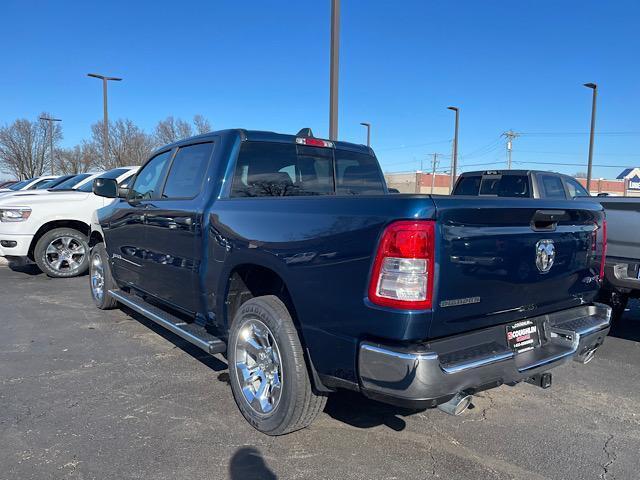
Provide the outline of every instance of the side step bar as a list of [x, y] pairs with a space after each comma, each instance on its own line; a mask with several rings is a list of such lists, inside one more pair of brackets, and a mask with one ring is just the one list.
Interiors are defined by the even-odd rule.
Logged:
[[120, 290], [110, 290], [109, 295], [121, 303], [141, 314], [161, 326], [210, 354], [223, 353], [226, 349], [226, 345], [223, 341], [209, 333], [203, 326], [193, 323], [188, 323], [175, 316], [168, 313], [159, 308], [148, 303], [143, 299], [135, 295], [124, 292]]

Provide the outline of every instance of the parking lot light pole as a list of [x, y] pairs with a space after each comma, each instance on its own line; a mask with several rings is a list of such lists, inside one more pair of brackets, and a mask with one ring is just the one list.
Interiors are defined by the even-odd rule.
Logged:
[[337, 140], [338, 134], [338, 91], [339, 69], [339, 55], [340, 21], [340, 0], [332, 0], [331, 17], [330, 66], [330, 107], [329, 136], [330, 140]]
[[40, 117], [39, 116], [40, 120], [48, 121], [49, 127], [49, 131], [50, 153], [50, 169], [52, 176], [54, 173], [54, 153], [53, 130], [53, 122], [60, 122], [63, 120], [49, 117]]
[[93, 73], [89, 73], [87, 76], [95, 78], [101, 79], [103, 83], [103, 151], [105, 166], [109, 165], [108, 161], [109, 151], [109, 129], [108, 118], [107, 95], [107, 85], [108, 81], [121, 81], [122, 78], [115, 77], [111, 77]]
[[449, 106], [448, 109], [455, 112], [455, 124], [453, 146], [453, 150], [451, 172], [451, 192], [454, 188], [457, 171], [458, 143], [459, 119], [459, 108], [454, 106]]
[[590, 188], [591, 184], [592, 173], [593, 151], [594, 144], [595, 124], [596, 114], [597, 92], [597, 84], [593, 83], [587, 83], [583, 85], [588, 88], [592, 89], [592, 100], [591, 123], [590, 130], [589, 151], [588, 155], [587, 178], [586, 188], [589, 193], [591, 192]]
[[370, 143], [371, 137], [370, 138], [371, 130], [371, 124], [367, 122], [361, 122], [360, 124], [366, 127], [367, 131], [367, 146], [370, 147]]

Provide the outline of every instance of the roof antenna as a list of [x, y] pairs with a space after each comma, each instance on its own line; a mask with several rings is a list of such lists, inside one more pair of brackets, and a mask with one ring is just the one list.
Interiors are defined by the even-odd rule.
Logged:
[[312, 132], [311, 128], [302, 128], [297, 134], [296, 136], [299, 137], [308, 137], [313, 138], [314, 136]]

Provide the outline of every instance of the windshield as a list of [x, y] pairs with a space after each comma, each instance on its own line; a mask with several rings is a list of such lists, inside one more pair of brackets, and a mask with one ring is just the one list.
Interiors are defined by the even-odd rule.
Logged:
[[[116, 168], [105, 173], [95, 178], [110, 179], [116, 179], [131, 170], [127, 168]], [[93, 182], [88, 182], [76, 190], [86, 192], [92, 192]]]
[[35, 188], [37, 190], [42, 190], [52, 188], [69, 179], [75, 177], [75, 175], [63, 175], [65, 176], [60, 176], [56, 178], [50, 179], [41, 183], [37, 184]]
[[49, 190], [55, 191], [66, 190], [72, 190], [74, 186], [75, 186], [90, 176], [92, 175], [87, 173], [76, 175], [70, 178], [59, 183]]
[[29, 179], [23, 180], [14, 184], [7, 188], [11, 189], [9, 190], [17, 191], [24, 187], [25, 186], [33, 180], [33, 178]]

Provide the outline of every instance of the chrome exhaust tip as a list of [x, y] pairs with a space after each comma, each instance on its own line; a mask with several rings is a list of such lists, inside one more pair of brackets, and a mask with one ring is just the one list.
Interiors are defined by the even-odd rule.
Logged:
[[461, 414], [471, 405], [472, 399], [472, 395], [468, 395], [461, 392], [456, 394], [452, 399], [445, 403], [438, 405], [437, 408], [446, 413], [450, 415], [457, 416]]
[[585, 365], [592, 361], [595, 356], [596, 350], [597, 352], [597, 347], [588, 351], [582, 358], [582, 363]]

